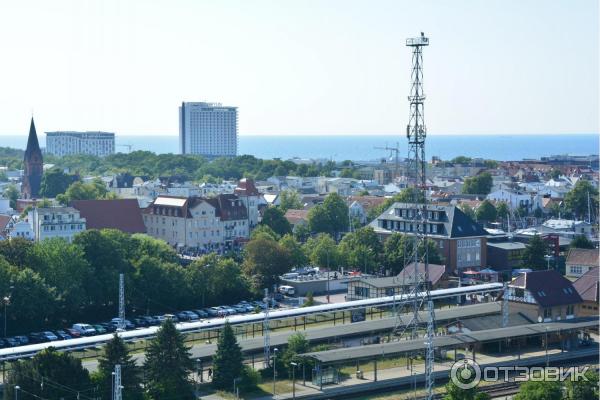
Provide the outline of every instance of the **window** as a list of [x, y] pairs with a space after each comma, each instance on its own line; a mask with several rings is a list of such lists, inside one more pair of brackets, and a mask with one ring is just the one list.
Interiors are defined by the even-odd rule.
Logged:
[[550, 318], [551, 320], [552, 316], [552, 309], [550, 308], [545, 308], [543, 312], [544, 319]]
[[355, 295], [359, 297], [369, 297], [370, 293], [370, 289], [365, 287], [356, 286], [355, 289]]
[[395, 288], [386, 288], [385, 291], [386, 296], [391, 296], [395, 295]]
[[566, 315], [574, 315], [574, 306], [572, 305], [568, 305], [566, 309]]

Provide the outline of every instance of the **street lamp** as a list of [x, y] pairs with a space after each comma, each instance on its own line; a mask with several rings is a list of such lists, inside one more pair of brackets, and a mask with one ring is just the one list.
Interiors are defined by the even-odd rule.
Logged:
[[296, 367], [298, 364], [294, 362], [290, 362], [290, 364], [292, 367], [292, 371], [293, 389], [293, 400], [297, 399], [296, 398], [295, 381], [295, 373]]
[[278, 349], [279, 348], [274, 348], [273, 351], [273, 398], [275, 398], [276, 392], [276, 386], [275, 388], [276, 382], [276, 360]]
[[[9, 294], [10, 295], [5, 295], [2, 300], [3, 300], [4, 308], [4, 336], [6, 339], [7, 335], [7, 307], [10, 303], [11, 295]], [[14, 288], [11, 285], [10, 289]]]
[[18, 385], [14, 387], [15, 396], [15, 400], [18, 400], [18, 392], [20, 389], [20, 385], [19, 387]]
[[544, 255], [545, 260], [546, 258], [547, 264], [547, 270], [551, 269], [550, 268], [550, 261], [553, 257], [549, 255]]
[[549, 365], [548, 350], [548, 326], [545, 326], [545, 351], [546, 365], [546, 369]]

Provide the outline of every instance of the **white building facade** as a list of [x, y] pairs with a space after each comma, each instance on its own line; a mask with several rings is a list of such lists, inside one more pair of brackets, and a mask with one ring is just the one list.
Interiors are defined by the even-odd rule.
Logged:
[[115, 153], [115, 134], [107, 132], [91, 132], [58, 131], [54, 132], [46, 132], [46, 152], [60, 157], [68, 155], [79, 154], [87, 154], [101, 157]]
[[189, 197], [179, 197], [159, 195], [144, 211], [143, 218], [148, 234], [152, 236], [165, 241], [171, 245], [180, 248], [191, 248], [203, 251], [211, 251], [225, 249], [249, 238], [249, 223], [247, 210], [243, 201], [233, 194], [228, 195], [220, 195], [213, 198]]
[[27, 221], [32, 229], [35, 242], [51, 238], [59, 237], [71, 242], [76, 234], [83, 232], [86, 228], [86, 219], [81, 217], [79, 211], [72, 207], [50, 207], [46, 208], [33, 208], [27, 215]]
[[180, 144], [180, 154], [196, 154], [211, 158], [216, 157], [232, 157], [237, 155], [237, 134], [238, 130], [237, 117], [237, 108], [223, 106], [219, 103], [189, 102], [183, 102], [179, 108]]

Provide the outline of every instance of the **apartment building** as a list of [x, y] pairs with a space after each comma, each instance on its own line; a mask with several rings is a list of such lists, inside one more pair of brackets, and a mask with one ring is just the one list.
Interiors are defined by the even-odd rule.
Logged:
[[147, 234], [165, 241], [171, 245], [180, 248], [209, 251], [229, 248], [249, 238], [249, 222], [247, 208], [239, 197], [233, 194], [222, 194], [211, 198], [193, 197], [180, 197], [160, 195], [144, 210], [143, 217], [146, 228]]
[[[487, 232], [477, 223], [455, 206], [449, 205], [427, 204], [427, 220], [424, 226], [429, 239], [434, 241], [440, 253], [444, 258], [447, 273], [470, 268], [481, 268], [486, 266], [486, 240]], [[409, 235], [415, 235], [423, 229], [413, 204], [407, 203], [395, 203], [369, 224], [382, 240], [394, 233], [399, 233]]]
[[34, 208], [28, 212], [26, 220], [31, 227], [35, 241], [40, 241], [51, 238], [62, 238], [71, 242], [76, 234], [83, 232], [86, 228], [86, 219], [81, 217], [79, 211], [72, 207], [48, 207], [46, 208]]
[[179, 124], [180, 128], [179, 137], [181, 154], [198, 154], [209, 158], [218, 157], [232, 157], [237, 155], [237, 135], [238, 131], [237, 120], [237, 107], [225, 107], [219, 103], [191, 102], [183, 102], [179, 108]]
[[46, 132], [46, 152], [60, 157], [68, 155], [79, 154], [87, 154], [101, 157], [115, 153], [115, 134], [107, 132], [95, 131], [78, 132], [72, 131], [57, 131], [53, 132]]

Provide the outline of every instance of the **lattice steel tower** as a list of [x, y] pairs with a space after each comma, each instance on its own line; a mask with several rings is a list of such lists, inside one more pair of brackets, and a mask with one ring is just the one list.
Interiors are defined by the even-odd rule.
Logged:
[[425, 149], [426, 128], [424, 121], [423, 65], [422, 48], [430, 43], [428, 39], [422, 32], [420, 37], [406, 39], [406, 46], [412, 47], [413, 51], [412, 57], [411, 88], [408, 98], [410, 106], [410, 115], [406, 133], [408, 141], [408, 175], [412, 189], [411, 204], [406, 217], [413, 228], [412, 242], [405, 248], [407, 252], [406, 260], [410, 267], [403, 276], [409, 276], [409, 280], [403, 282], [402, 296], [396, 310], [397, 316], [394, 333], [401, 338], [410, 339], [415, 339], [419, 337], [419, 329], [425, 327], [425, 381], [428, 400], [433, 398], [433, 376], [434, 354], [433, 338], [435, 334], [435, 317], [433, 303], [430, 295], [427, 234], [429, 228], [426, 195], [426, 172]]

